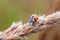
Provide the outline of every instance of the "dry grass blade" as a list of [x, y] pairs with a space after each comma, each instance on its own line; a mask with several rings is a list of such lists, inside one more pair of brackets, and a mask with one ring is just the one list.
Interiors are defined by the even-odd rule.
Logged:
[[48, 29], [49, 28], [59, 21], [60, 21], [60, 11], [59, 11], [57, 12], [56, 12], [52, 14], [45, 16], [44, 17], [40, 16], [39, 17], [38, 21], [36, 23], [35, 21], [35, 25], [34, 23], [35, 27], [29, 24], [29, 22], [25, 24], [22, 24], [22, 22], [14, 23], [13, 23], [11, 27], [3, 32], [0, 36], [0, 40], [20, 40], [25, 37], [29, 36], [34, 33], [41, 31], [45, 29]]

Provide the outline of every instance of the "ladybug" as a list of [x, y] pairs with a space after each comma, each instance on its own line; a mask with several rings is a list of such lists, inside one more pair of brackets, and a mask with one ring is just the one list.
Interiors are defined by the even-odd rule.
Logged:
[[30, 18], [30, 22], [36, 22], [38, 19], [38, 15], [34, 14], [32, 14]]

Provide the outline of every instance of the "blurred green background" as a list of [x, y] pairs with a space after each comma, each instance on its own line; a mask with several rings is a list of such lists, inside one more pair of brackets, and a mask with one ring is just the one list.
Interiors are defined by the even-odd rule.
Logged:
[[[22, 20], [24, 24], [25, 23], [28, 21], [30, 15], [35, 13], [36, 14], [41, 14], [43, 11], [45, 7], [45, 0], [0, 0], [0, 31], [2, 31], [9, 27], [12, 23], [13, 22], [19, 21]], [[35, 34], [34, 36], [29, 39], [31, 40], [35, 40], [38, 34]], [[34, 38], [33, 39], [33, 37], [34, 37]]]

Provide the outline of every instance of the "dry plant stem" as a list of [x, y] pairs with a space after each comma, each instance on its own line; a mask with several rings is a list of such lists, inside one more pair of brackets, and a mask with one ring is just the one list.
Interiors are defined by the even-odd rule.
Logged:
[[[5, 34], [2, 35], [1, 36], [4, 36], [5, 38], [2, 37], [1, 40], [11, 40], [12, 38], [13, 40], [20, 40], [22, 38], [26, 37], [26, 36], [30, 36], [32, 34], [52, 27], [51, 26], [53, 26], [55, 22], [56, 23], [57, 21], [60, 21], [59, 19], [60, 19], [60, 11], [54, 13], [49, 15], [45, 16], [45, 18], [42, 21], [44, 20], [44, 22], [41, 23], [40, 24], [39, 23], [34, 23], [36, 24], [35, 27], [31, 25], [29, 25], [29, 23], [28, 24], [24, 25], [24, 27], [20, 31], [19, 30], [17, 30], [17, 32], [16, 31], [12, 31], [12, 33], [8, 33], [6, 36]], [[40, 21], [41, 19], [37, 20]], [[16, 38], [19, 37], [19, 38]], [[11, 34], [13, 34], [11, 35]], [[6, 37], [8, 37], [6, 38]], [[39, 24], [39, 25], [38, 24]], [[17, 28], [18, 29], [18, 28]], [[5, 35], [5, 36], [4, 35]], [[19, 38], [20, 38], [20, 39]]]
[[[33, 28], [28, 31], [27, 32], [26, 34], [25, 32], [26, 36], [28, 32], [29, 33], [33, 33], [34, 31], [38, 32], [36, 31], [39, 30], [45, 29], [42, 27], [48, 28], [50, 27], [48, 26], [54, 26], [52, 25], [58, 21], [56, 20], [60, 19], [60, 11], [57, 12], [52, 14], [51, 14], [45, 17], [45, 24], [40, 26], [39, 25], [34, 28]], [[40, 29], [41, 27], [42, 29]], [[47, 27], [45, 27], [45, 26], [46, 26]], [[59, 21], [60, 21], [60, 20], [59, 20]]]

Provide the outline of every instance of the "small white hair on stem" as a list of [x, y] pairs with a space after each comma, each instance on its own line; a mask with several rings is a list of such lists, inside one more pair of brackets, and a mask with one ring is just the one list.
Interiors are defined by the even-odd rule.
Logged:
[[43, 21], [46, 16], [47, 15], [39, 15], [39, 19], [41, 20], [42, 19]]
[[0, 35], [4, 32], [0, 31]]

